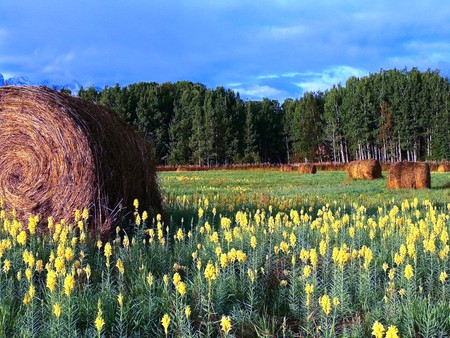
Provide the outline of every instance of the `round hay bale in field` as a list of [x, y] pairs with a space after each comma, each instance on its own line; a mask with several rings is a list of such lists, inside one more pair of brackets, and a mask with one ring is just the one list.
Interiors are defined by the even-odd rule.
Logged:
[[364, 160], [362, 161], [354, 161], [349, 163], [347, 167], [348, 176], [352, 178], [373, 179], [380, 178], [382, 173], [381, 166], [378, 160]]
[[19, 220], [26, 220], [31, 214], [40, 216], [44, 221], [51, 215], [57, 220], [64, 219], [72, 221], [75, 209], [89, 208], [91, 217], [91, 228], [99, 231], [103, 239], [108, 239], [119, 217], [134, 210], [132, 205], [135, 198], [139, 200], [141, 206], [152, 212], [162, 212], [162, 204], [156, 176], [153, 151], [146, 142], [135, 134], [114, 112], [84, 100], [41, 87], [7, 87], [0, 87], [0, 197], [7, 209], [16, 209]]
[[283, 172], [292, 172], [292, 166], [287, 164], [283, 164], [282, 166], [281, 164], [280, 171]]
[[317, 172], [317, 168], [316, 165], [312, 164], [301, 164], [298, 166], [298, 170], [297, 170], [299, 174], [314, 174]]
[[441, 173], [450, 172], [450, 163], [448, 162], [444, 163], [443, 163], [438, 166], [437, 171], [437, 172]]
[[431, 186], [430, 169], [428, 163], [410, 162], [396, 162], [398, 163], [391, 164], [388, 171], [387, 184], [387, 189], [421, 189], [430, 188]]

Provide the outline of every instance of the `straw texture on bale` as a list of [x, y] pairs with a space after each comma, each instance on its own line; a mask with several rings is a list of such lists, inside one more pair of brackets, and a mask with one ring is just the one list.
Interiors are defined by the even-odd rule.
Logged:
[[115, 226], [114, 222], [121, 216], [133, 210], [133, 201], [136, 197], [144, 209], [155, 212], [162, 212], [161, 197], [156, 178], [153, 152], [145, 141], [136, 135], [114, 112], [84, 100], [41, 87], [1, 87], [0, 95], [0, 196], [8, 210], [16, 209], [19, 220], [25, 220], [31, 215], [39, 214], [44, 221], [50, 215], [56, 220], [61, 219], [72, 220], [75, 209], [89, 208], [91, 217], [90, 223], [92, 228], [100, 231], [102, 238], [108, 238]]
[[347, 170], [349, 177], [353, 178], [370, 179], [375, 179], [381, 177], [381, 166], [378, 160], [365, 160], [361, 161], [355, 161], [348, 163]]
[[437, 172], [441, 173], [450, 172], [450, 163], [443, 163], [439, 165], [437, 169]]
[[387, 189], [421, 189], [430, 188], [431, 186], [430, 169], [428, 163], [408, 162], [399, 162], [390, 165], [388, 172], [387, 183]]
[[298, 173], [301, 174], [314, 174], [317, 172], [317, 168], [316, 165], [312, 164], [300, 164], [298, 167]]
[[280, 170], [282, 172], [291, 172], [292, 170], [292, 166], [287, 164], [283, 164], [285, 165], [281, 165]]

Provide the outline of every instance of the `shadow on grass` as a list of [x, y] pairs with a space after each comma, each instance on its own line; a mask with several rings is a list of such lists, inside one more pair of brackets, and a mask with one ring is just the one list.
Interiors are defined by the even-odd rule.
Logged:
[[445, 184], [440, 186], [432, 187], [431, 189], [435, 190], [439, 190], [450, 189], [450, 182], [448, 182]]

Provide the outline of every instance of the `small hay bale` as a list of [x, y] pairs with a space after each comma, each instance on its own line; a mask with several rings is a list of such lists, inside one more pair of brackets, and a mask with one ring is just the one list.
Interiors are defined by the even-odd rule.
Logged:
[[146, 142], [135, 134], [114, 112], [84, 100], [41, 87], [7, 87], [0, 88], [0, 169], [0, 196], [7, 210], [17, 209], [18, 218], [24, 221], [31, 215], [40, 215], [43, 222], [51, 215], [56, 220], [72, 221], [75, 209], [89, 208], [91, 217], [90, 228], [99, 231], [102, 239], [108, 239], [115, 227], [115, 221], [127, 213], [132, 216], [134, 198], [138, 199], [141, 207], [151, 212], [162, 212], [162, 203], [156, 176], [153, 151]]
[[430, 169], [428, 163], [410, 162], [398, 162], [391, 165], [388, 171], [387, 184], [387, 189], [421, 189], [430, 188], [431, 186]]
[[381, 177], [381, 166], [378, 160], [364, 160], [362, 161], [354, 161], [349, 163], [347, 167], [348, 176], [352, 178], [371, 179], [376, 179]]
[[450, 172], [450, 163], [448, 162], [444, 163], [443, 163], [438, 166], [437, 171], [437, 172], [441, 173]]
[[317, 172], [317, 168], [316, 165], [312, 164], [301, 164], [298, 166], [298, 170], [297, 170], [299, 174], [314, 174]]
[[281, 164], [280, 171], [283, 172], [292, 172], [292, 166], [288, 164], [283, 164], [282, 166]]

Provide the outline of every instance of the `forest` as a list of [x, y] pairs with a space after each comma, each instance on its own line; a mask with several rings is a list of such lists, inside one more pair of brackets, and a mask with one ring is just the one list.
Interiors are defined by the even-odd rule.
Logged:
[[78, 96], [114, 110], [141, 135], [154, 145], [159, 165], [192, 164], [206, 166], [246, 163], [346, 162], [353, 160], [374, 158], [383, 161], [439, 161], [450, 160], [450, 83], [448, 78], [441, 76], [439, 70], [420, 71], [416, 68], [383, 70], [360, 78], [351, 76], [344, 85], [337, 84], [324, 92], [305, 92], [301, 98], [285, 99], [283, 103], [267, 98], [260, 101], [242, 99], [239, 93], [221, 86], [211, 90], [202, 84], [185, 81], [170, 83], [143, 82], [122, 87], [118, 84], [98, 90], [94, 87], [79, 89]]

